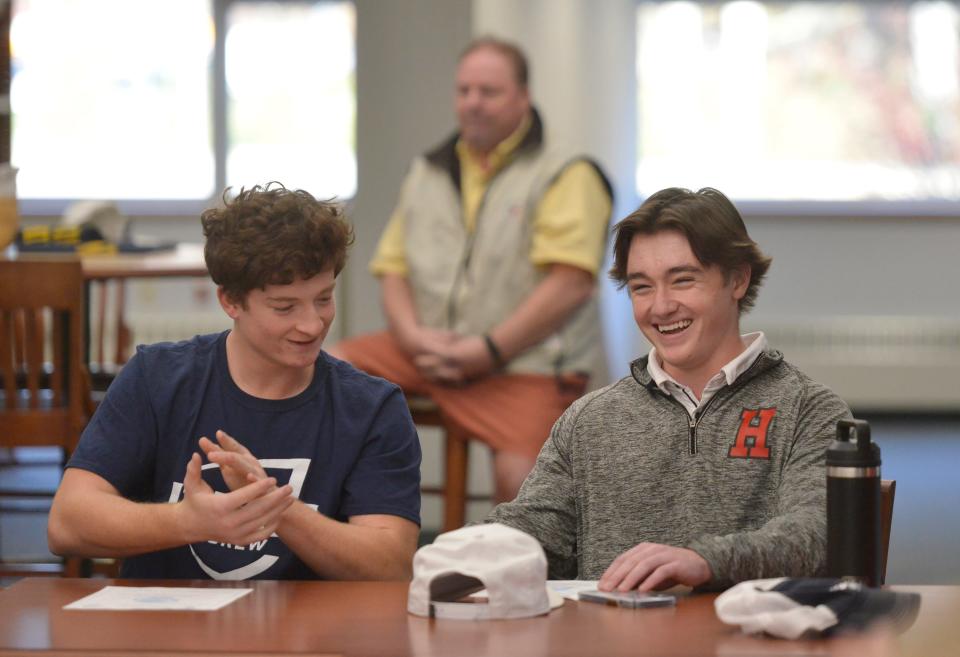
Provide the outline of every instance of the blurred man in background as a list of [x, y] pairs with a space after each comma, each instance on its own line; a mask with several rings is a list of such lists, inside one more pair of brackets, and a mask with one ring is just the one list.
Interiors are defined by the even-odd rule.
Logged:
[[471, 42], [461, 55], [456, 77], [455, 106], [460, 131], [412, 162], [394, 212], [382, 236], [370, 269], [379, 277], [389, 330], [338, 343], [332, 352], [364, 370], [398, 383], [408, 394], [430, 396], [448, 419], [493, 449], [495, 499], [511, 500], [531, 468], [552, 424], [572, 401], [581, 395], [603, 356], [595, 292], [603, 259], [613, 191], [601, 169], [586, 157], [547, 142], [539, 113], [530, 102], [527, 59], [515, 45], [489, 37]]

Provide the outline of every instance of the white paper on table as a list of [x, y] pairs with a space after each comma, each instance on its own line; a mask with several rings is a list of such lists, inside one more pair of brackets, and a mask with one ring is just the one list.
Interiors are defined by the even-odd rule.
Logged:
[[547, 586], [564, 598], [572, 600], [578, 600], [578, 593], [581, 591], [597, 589], [598, 584], [598, 580], [547, 580]]
[[63, 609], [76, 610], [186, 610], [209, 611], [220, 609], [252, 591], [252, 588], [199, 588], [177, 587], [140, 587], [106, 586], [98, 591], [64, 606]]

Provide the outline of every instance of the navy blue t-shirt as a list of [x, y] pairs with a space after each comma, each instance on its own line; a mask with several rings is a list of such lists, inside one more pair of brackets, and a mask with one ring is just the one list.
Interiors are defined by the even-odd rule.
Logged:
[[[68, 466], [90, 471], [106, 479], [127, 499], [148, 502], [176, 502], [183, 498], [182, 484], [187, 464], [202, 435], [214, 440], [217, 429], [222, 429], [246, 446], [280, 485], [290, 483], [295, 497], [331, 518], [343, 521], [354, 515], [390, 514], [419, 523], [420, 444], [402, 393], [396, 385], [368, 375], [324, 353], [318, 358], [312, 383], [301, 393], [289, 399], [267, 400], [246, 395], [229, 376], [224, 334], [199, 336], [185, 342], [141, 346], [117, 376], [85, 430]], [[204, 542], [123, 559], [122, 576], [135, 578], [294, 579], [318, 578], [275, 534], [267, 540], [245, 546]], [[204, 462], [202, 477], [216, 491], [228, 491], [216, 464]]]

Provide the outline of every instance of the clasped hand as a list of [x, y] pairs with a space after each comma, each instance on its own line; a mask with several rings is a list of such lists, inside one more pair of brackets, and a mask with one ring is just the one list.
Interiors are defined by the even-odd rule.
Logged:
[[218, 464], [224, 479], [231, 492], [217, 495], [202, 478], [201, 471], [202, 459], [198, 453], [193, 454], [187, 468], [184, 480], [184, 499], [182, 503], [181, 526], [187, 543], [209, 540], [239, 545], [265, 540], [273, 534], [280, 522], [282, 514], [294, 501], [291, 485], [277, 486], [276, 478], [268, 477], [256, 458], [241, 444], [224, 432], [217, 431], [217, 444], [203, 436], [199, 445], [210, 461]]
[[451, 385], [461, 385], [472, 379], [491, 372], [495, 365], [482, 336], [463, 336], [447, 331], [419, 327], [416, 336], [404, 346], [417, 368], [424, 377], [431, 381]]

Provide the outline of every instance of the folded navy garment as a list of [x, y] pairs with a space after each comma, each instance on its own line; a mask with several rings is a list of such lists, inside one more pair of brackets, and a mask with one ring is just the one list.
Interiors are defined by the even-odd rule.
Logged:
[[832, 578], [775, 578], [742, 582], [723, 593], [715, 601], [716, 614], [723, 622], [739, 626], [747, 633], [763, 632], [777, 637], [793, 639], [809, 635], [828, 636], [861, 630], [881, 621], [899, 631], [906, 630], [914, 621], [920, 608], [920, 594], [865, 587], [858, 583]]

